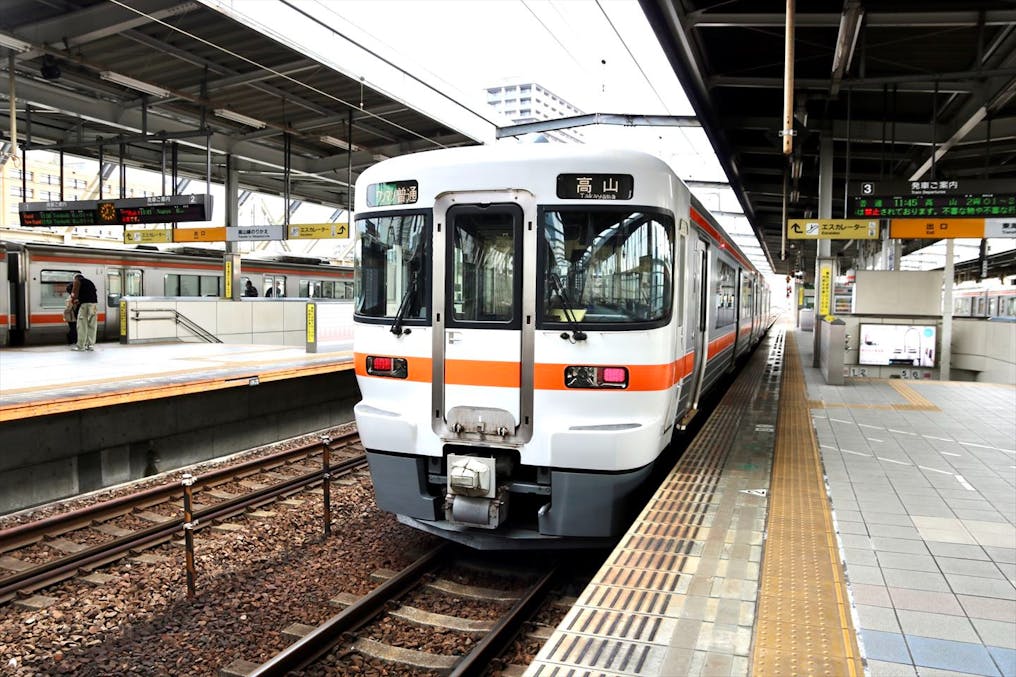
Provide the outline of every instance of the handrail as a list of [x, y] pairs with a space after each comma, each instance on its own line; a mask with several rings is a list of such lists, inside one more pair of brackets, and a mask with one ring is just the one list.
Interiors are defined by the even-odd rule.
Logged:
[[183, 326], [196, 336], [209, 343], [223, 343], [222, 340], [187, 317], [174, 308], [135, 308], [131, 309], [135, 321], [142, 321], [145, 319], [161, 319], [159, 318], [142, 318], [141, 313], [165, 312], [172, 313], [176, 324]]

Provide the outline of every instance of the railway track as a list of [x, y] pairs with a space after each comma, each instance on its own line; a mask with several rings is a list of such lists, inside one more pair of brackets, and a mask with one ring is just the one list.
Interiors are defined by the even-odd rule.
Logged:
[[[316, 442], [218, 469], [193, 478], [190, 522], [186, 521], [181, 502], [186, 489], [178, 482], [161, 485], [74, 511], [19, 525], [0, 531], [0, 604], [111, 562], [142, 549], [166, 542], [188, 529], [199, 529], [277, 500], [307, 488], [364, 467], [367, 462], [354, 432], [333, 439], [323, 438]], [[333, 466], [331, 458], [337, 452], [340, 456]]]
[[[366, 596], [340, 600], [349, 606], [314, 629], [307, 628], [297, 641], [265, 663], [256, 665], [241, 661], [224, 669], [221, 674], [272, 677], [305, 670], [302, 674], [330, 673], [337, 664], [345, 664], [349, 656], [357, 654], [391, 663], [393, 669], [455, 676], [480, 675], [515, 641], [524, 625], [555, 596], [568, 565], [562, 561], [548, 562], [535, 571], [529, 566], [513, 575], [525, 579], [522, 585], [505, 591], [461, 582], [470, 580], [480, 570], [459, 547], [445, 543], [429, 551], [399, 572], [381, 573], [388, 579]], [[431, 628], [435, 634], [452, 632], [466, 637], [452, 644], [469, 648], [461, 653], [440, 653], [398, 646], [376, 638], [391, 632], [376, 629], [391, 619]], [[455, 608], [468, 615], [470, 605], [500, 605], [501, 610], [497, 619], [481, 620], [420, 609], [423, 604], [444, 610]], [[417, 639], [409, 643], [423, 643]]]

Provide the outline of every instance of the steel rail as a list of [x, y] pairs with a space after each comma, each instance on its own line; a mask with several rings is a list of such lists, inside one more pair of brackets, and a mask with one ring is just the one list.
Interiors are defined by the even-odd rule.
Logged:
[[448, 543], [443, 543], [421, 557], [357, 602], [347, 607], [262, 665], [248, 673], [248, 677], [272, 677], [286, 675], [292, 671], [300, 669], [314, 662], [334, 648], [341, 640], [343, 634], [357, 629], [383, 611], [388, 603], [420, 583], [420, 576], [445, 562], [455, 547]]
[[[58, 534], [75, 530], [100, 519], [137, 506], [150, 500], [165, 499], [182, 490], [177, 482], [157, 486], [72, 511], [50, 516], [36, 521], [23, 523], [0, 531], [0, 552], [5, 552], [29, 543], [37, 541], [56, 530]], [[197, 477], [197, 483], [204, 486], [262, 465], [282, 462], [291, 457], [312, 453], [323, 445], [319, 440], [296, 448], [245, 461], [239, 464], [216, 469]], [[354, 431], [332, 441], [332, 446], [357, 435]]]
[[518, 634], [525, 622], [529, 620], [542, 603], [546, 600], [561, 570], [561, 565], [555, 565], [534, 584], [525, 596], [521, 597], [491, 631], [486, 635], [466, 654], [453, 667], [448, 677], [481, 677], [489, 669], [491, 661], [503, 653]]
[[[37, 589], [75, 575], [79, 569], [99, 566], [116, 559], [125, 552], [151, 545], [162, 540], [168, 540], [175, 533], [183, 530], [184, 519], [176, 519], [171, 522], [156, 525], [120, 538], [15, 574], [0, 581], [0, 603], [4, 603], [15, 597], [22, 590]], [[209, 522], [237, 514], [247, 509], [270, 501], [279, 495], [288, 493], [322, 480], [325, 470], [317, 470], [271, 486], [251, 492], [195, 512], [194, 523], [199, 528], [202, 521]], [[366, 456], [361, 456], [341, 463], [331, 468], [332, 476], [353, 471], [366, 465]]]

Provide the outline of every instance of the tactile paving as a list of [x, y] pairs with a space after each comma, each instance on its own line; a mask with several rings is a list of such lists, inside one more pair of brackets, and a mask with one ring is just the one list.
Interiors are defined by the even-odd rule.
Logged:
[[783, 353], [783, 334], [774, 330], [766, 346], [756, 353], [633, 525], [525, 672], [532, 677], [556, 676], [710, 674], [746, 674], [754, 619], [767, 499]]
[[[786, 344], [787, 355], [777, 425], [778, 431], [769, 498], [771, 502], [766, 541], [762, 563], [757, 621], [750, 670], [757, 675], [809, 674], [864, 675], [852, 623], [842, 565], [839, 557], [817, 444], [808, 408], [803, 377], [793, 337], [788, 337]], [[913, 392], [903, 394], [914, 403]]]

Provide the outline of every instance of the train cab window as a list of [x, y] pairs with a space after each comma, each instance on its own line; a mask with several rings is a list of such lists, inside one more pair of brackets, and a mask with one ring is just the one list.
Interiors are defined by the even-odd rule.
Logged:
[[40, 275], [40, 308], [61, 308], [65, 305], [67, 297], [66, 285], [73, 282], [74, 275], [82, 272], [77, 270], [41, 270]]
[[671, 216], [627, 210], [604, 209], [590, 210], [577, 208], [544, 211], [542, 217], [543, 300], [542, 325], [571, 322], [613, 324], [624, 323], [625, 328], [644, 328], [646, 323], [660, 324], [669, 320], [672, 308], [675, 229]]
[[399, 314], [406, 323], [429, 319], [430, 280], [430, 241], [427, 215], [419, 213], [373, 216], [357, 218], [355, 225], [357, 238], [354, 250], [355, 312], [358, 316], [368, 318], [394, 318]]
[[515, 279], [517, 244], [515, 234], [516, 217], [512, 212], [501, 209], [484, 209], [473, 212], [472, 208], [467, 212], [457, 211], [454, 218], [449, 218], [452, 243], [449, 251], [453, 302], [450, 314], [456, 322], [511, 322], [515, 315]]

